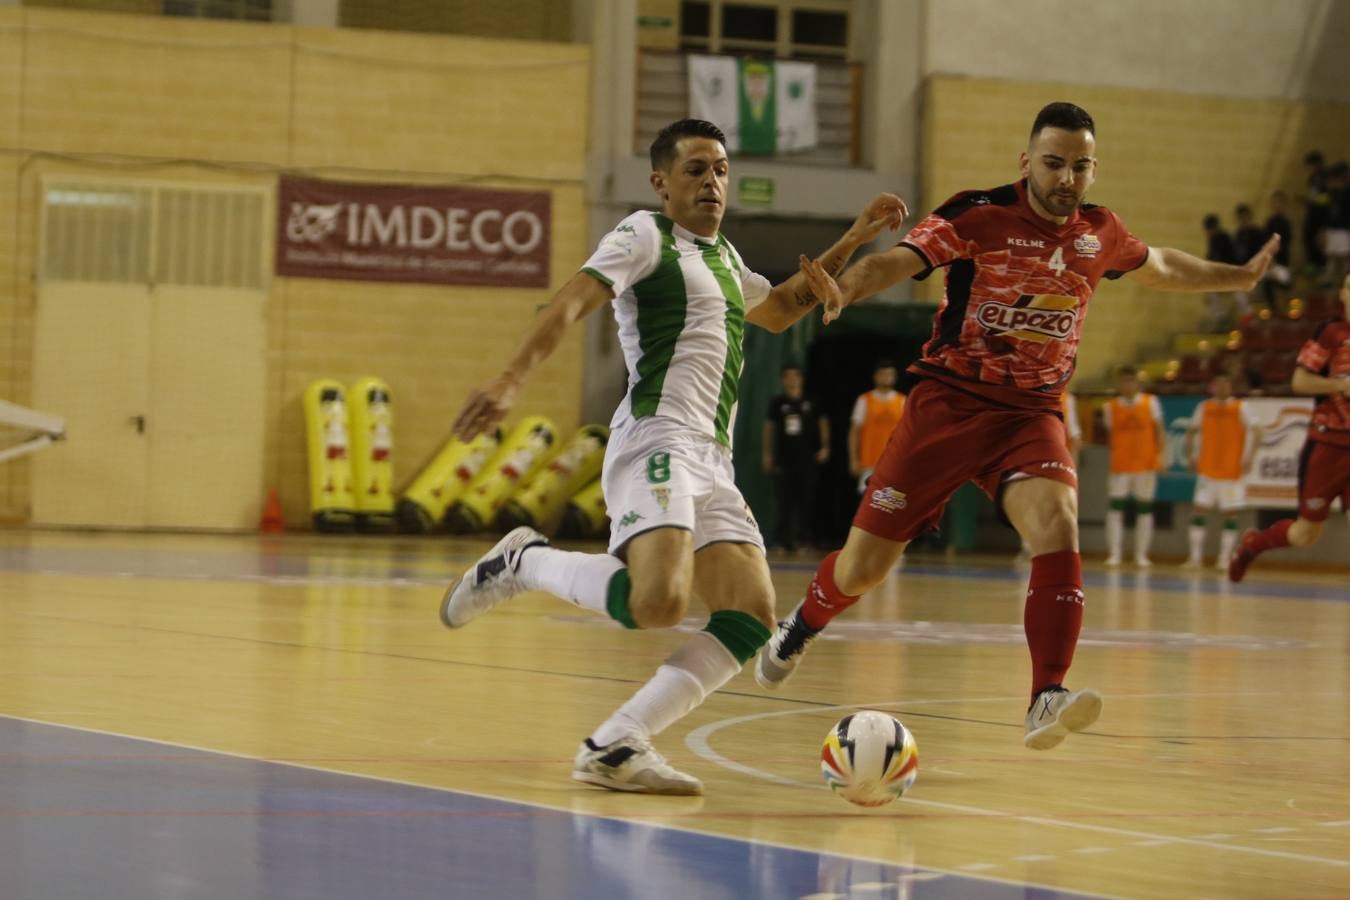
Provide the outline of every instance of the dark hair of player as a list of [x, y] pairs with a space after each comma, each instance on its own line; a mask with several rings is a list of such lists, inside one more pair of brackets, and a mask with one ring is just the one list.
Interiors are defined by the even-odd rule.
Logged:
[[894, 361], [888, 358], [880, 358], [875, 363], [873, 367], [874, 372], [889, 368], [896, 368]]
[[1312, 165], [1322, 166], [1324, 162], [1324, 155], [1319, 151], [1313, 150], [1305, 154], [1303, 161], [1305, 166]]
[[676, 158], [676, 147], [679, 140], [685, 137], [697, 137], [715, 139], [725, 147], [726, 139], [722, 130], [712, 123], [704, 120], [694, 119], [683, 119], [667, 125], [660, 131], [650, 147], [650, 159], [653, 170], [667, 170]]
[[1118, 377], [1126, 377], [1137, 376], [1138, 373], [1136, 367], [1129, 365], [1123, 365], [1117, 371]]
[[784, 374], [790, 371], [802, 372], [802, 366], [793, 362], [789, 362], [782, 365], [780, 370], [780, 374]]
[[1210, 230], [1220, 227], [1221, 221], [1218, 215], [1213, 213], [1211, 213], [1206, 215], [1202, 221], [1202, 225], [1205, 230]]
[[1061, 101], [1050, 103], [1041, 109], [1033, 124], [1030, 135], [1033, 140], [1044, 127], [1060, 128], [1069, 131], [1087, 130], [1095, 136], [1096, 132], [1094, 120], [1088, 112], [1075, 104]]

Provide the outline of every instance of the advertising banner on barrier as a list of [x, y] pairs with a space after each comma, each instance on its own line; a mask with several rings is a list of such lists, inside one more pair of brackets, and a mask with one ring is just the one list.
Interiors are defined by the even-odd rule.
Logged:
[[1190, 502], [1194, 494], [1195, 474], [1187, 461], [1185, 435], [1200, 403], [1204, 398], [1197, 396], [1162, 395], [1157, 397], [1160, 403], [1164, 425], [1165, 446], [1163, 452], [1163, 469], [1159, 474], [1156, 499], [1161, 502]]
[[1297, 507], [1297, 482], [1299, 458], [1306, 438], [1313, 402], [1311, 398], [1246, 398], [1246, 403], [1259, 429], [1259, 438], [1251, 468], [1246, 479], [1246, 504], [1252, 508], [1272, 508], [1293, 509]]
[[344, 182], [282, 176], [278, 192], [276, 272], [280, 276], [396, 282], [513, 287], [548, 287], [552, 199], [549, 192]]

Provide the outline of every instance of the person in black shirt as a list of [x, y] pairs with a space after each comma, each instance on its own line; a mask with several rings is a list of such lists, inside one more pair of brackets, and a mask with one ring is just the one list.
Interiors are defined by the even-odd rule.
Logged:
[[[1206, 260], [1233, 265], [1238, 264], [1237, 255], [1233, 241], [1227, 231], [1223, 229], [1218, 214], [1210, 213], [1205, 216], [1202, 223], [1207, 239]], [[1210, 319], [1210, 327], [1216, 330], [1225, 330], [1228, 325], [1228, 316], [1226, 294], [1209, 291], [1206, 296]]]
[[1304, 165], [1307, 176], [1304, 200], [1306, 206], [1303, 233], [1306, 267], [1306, 274], [1320, 276], [1327, 262], [1322, 246], [1322, 231], [1325, 226], [1330, 200], [1326, 187], [1325, 161], [1322, 152], [1313, 150], [1304, 156]]
[[795, 551], [798, 539], [809, 539], [813, 533], [807, 518], [811, 512], [818, 466], [827, 461], [829, 456], [829, 420], [820, 414], [815, 404], [803, 395], [803, 373], [799, 366], [790, 364], [784, 367], [781, 374], [783, 393], [771, 400], [764, 424], [763, 445], [763, 463], [765, 471], [771, 474], [775, 483], [777, 506], [776, 540], [788, 552]]
[[1277, 301], [1284, 299], [1292, 282], [1292, 274], [1290, 268], [1290, 249], [1293, 243], [1293, 230], [1291, 221], [1286, 213], [1286, 195], [1281, 191], [1275, 191], [1269, 197], [1269, 214], [1264, 226], [1264, 239], [1277, 234], [1281, 241], [1272, 263], [1262, 284], [1266, 303], [1274, 311], [1277, 307]]
[[[1239, 264], [1251, 258], [1261, 248], [1267, 237], [1264, 231], [1256, 225], [1251, 208], [1245, 203], [1239, 203], [1234, 210], [1237, 223], [1237, 228], [1233, 238], [1235, 261]], [[1240, 314], [1246, 314], [1251, 310], [1250, 292], [1238, 291], [1233, 293], [1237, 301]]]

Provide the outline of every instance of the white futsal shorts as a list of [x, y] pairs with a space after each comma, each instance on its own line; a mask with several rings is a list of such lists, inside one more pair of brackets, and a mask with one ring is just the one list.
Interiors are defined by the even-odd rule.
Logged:
[[611, 521], [609, 552], [614, 554], [635, 536], [659, 527], [674, 527], [692, 531], [694, 550], [716, 542], [749, 543], [764, 550], [764, 541], [750, 508], [736, 486], [731, 451], [708, 436], [694, 433], [686, 425], [666, 417], [655, 416], [632, 420], [613, 431], [608, 442], [602, 475], [602, 487]]
[[1325, 253], [1329, 256], [1343, 257], [1350, 256], [1350, 229], [1336, 228], [1328, 228], [1324, 232]]
[[1142, 472], [1140, 473], [1110, 473], [1108, 477], [1108, 498], [1113, 499], [1122, 499], [1129, 497], [1144, 501], [1152, 501], [1156, 495], [1157, 481], [1157, 472]]
[[1241, 510], [1244, 506], [1245, 493], [1243, 483], [1240, 479], [1226, 480], [1213, 479], [1203, 476], [1197, 476], [1193, 501], [1195, 506], [1212, 509], [1216, 508], [1224, 512]]

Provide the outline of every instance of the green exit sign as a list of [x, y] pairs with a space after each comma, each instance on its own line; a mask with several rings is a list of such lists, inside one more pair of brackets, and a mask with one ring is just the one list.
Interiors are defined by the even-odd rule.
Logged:
[[774, 180], [769, 177], [743, 177], [738, 180], [737, 193], [737, 198], [740, 205], [745, 206], [770, 207], [774, 204], [775, 185]]

